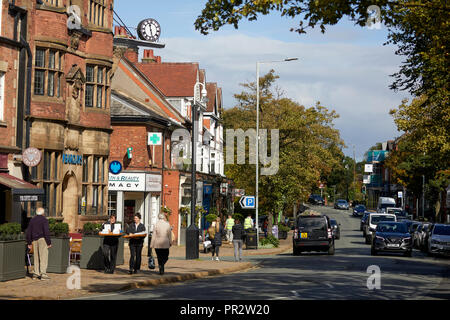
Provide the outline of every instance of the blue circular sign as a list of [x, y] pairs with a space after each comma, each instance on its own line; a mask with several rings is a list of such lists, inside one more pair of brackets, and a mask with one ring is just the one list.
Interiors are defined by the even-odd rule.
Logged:
[[109, 166], [109, 171], [113, 174], [118, 174], [122, 171], [123, 167], [121, 163], [118, 161], [112, 161]]

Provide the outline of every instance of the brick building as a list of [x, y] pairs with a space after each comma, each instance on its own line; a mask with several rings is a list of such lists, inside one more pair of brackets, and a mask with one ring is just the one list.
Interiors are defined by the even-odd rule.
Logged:
[[[18, 28], [14, 28], [12, 10], [7, 10], [8, 2], [2, 1], [2, 34], [6, 34], [13, 39], [21, 39], [22, 45], [28, 52], [21, 49], [11, 53], [7, 67], [12, 86], [13, 103], [7, 105], [6, 117], [3, 121], [7, 128], [6, 141], [0, 143], [13, 148], [8, 157], [9, 172], [18, 178], [28, 181], [44, 190], [44, 196], [37, 202], [21, 203], [22, 209], [31, 218], [37, 205], [46, 207], [49, 216], [62, 219], [69, 224], [71, 232], [80, 229], [85, 221], [103, 221], [107, 216], [107, 168], [109, 153], [109, 138], [112, 131], [110, 120], [110, 91], [113, 63], [113, 36], [112, 32], [113, 0], [56, 0], [30, 1], [19, 0], [11, 2], [18, 13]], [[42, 159], [37, 167], [27, 167], [18, 157], [14, 158], [11, 153], [19, 154], [32, 146], [40, 151]], [[20, 78], [14, 81], [14, 77], [22, 77], [26, 74], [27, 82], [23, 85]]]

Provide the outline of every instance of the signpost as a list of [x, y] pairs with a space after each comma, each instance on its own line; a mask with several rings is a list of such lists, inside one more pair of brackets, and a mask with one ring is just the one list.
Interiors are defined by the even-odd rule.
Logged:
[[246, 209], [255, 209], [256, 207], [255, 197], [253, 196], [242, 196], [239, 202], [241, 206], [241, 208]]

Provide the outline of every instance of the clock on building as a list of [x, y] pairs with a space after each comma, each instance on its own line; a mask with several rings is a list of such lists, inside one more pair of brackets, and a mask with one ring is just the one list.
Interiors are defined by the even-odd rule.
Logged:
[[137, 31], [138, 35], [141, 40], [148, 41], [156, 42], [159, 38], [161, 33], [161, 29], [160, 25], [156, 20], [152, 19], [145, 19], [138, 24]]

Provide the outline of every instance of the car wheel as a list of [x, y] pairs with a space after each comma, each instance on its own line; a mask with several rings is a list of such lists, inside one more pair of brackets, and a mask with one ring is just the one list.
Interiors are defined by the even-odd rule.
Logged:
[[329, 247], [328, 251], [328, 255], [334, 255], [335, 253], [335, 248], [334, 243], [333, 245]]
[[377, 254], [376, 248], [375, 250], [372, 246], [371, 250], [371, 254], [372, 256], [376, 256]]
[[293, 254], [294, 256], [298, 256], [302, 253], [301, 252], [298, 247], [293, 246]]
[[370, 237], [366, 235], [365, 242], [365, 244], [370, 244], [371, 242], [369, 238]]
[[406, 252], [404, 254], [405, 257], [412, 257], [412, 250], [410, 250]]

